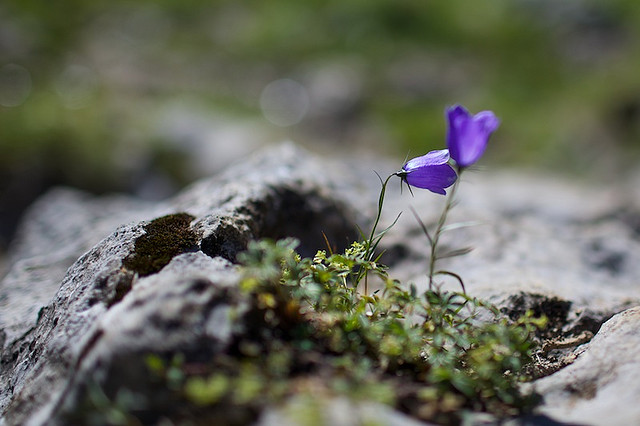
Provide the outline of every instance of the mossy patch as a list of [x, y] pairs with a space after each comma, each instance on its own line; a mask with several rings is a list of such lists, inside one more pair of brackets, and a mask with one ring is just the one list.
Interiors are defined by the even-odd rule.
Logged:
[[159, 271], [170, 262], [172, 258], [182, 253], [197, 250], [197, 235], [190, 229], [190, 224], [194, 217], [186, 213], [177, 213], [158, 218], [152, 221], [144, 227], [146, 233], [136, 240], [134, 252], [125, 259], [123, 264], [126, 269], [136, 272], [141, 276], [147, 276]]

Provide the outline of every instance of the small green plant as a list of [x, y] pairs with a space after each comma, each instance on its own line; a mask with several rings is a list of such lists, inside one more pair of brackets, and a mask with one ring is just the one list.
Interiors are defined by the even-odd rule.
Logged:
[[[206, 367], [208, 373], [182, 376], [176, 384], [174, 367], [161, 367], [157, 357], [149, 357], [149, 364], [155, 372], [165, 371], [167, 381], [190, 403], [202, 408], [241, 407], [257, 414], [261, 408], [302, 392], [318, 392], [323, 395], [345, 395], [355, 400], [373, 400], [391, 405], [421, 419], [447, 424], [459, 422], [465, 411], [484, 411], [500, 417], [515, 415], [531, 407], [533, 398], [518, 392], [518, 385], [523, 379], [521, 371], [529, 361], [533, 345], [531, 336], [545, 321], [527, 314], [514, 322], [501, 317], [495, 307], [461, 293], [444, 292], [434, 288], [419, 295], [415, 287], [404, 288], [388, 277], [385, 266], [367, 260], [366, 246], [356, 242], [342, 254], [328, 254], [321, 250], [314, 258], [302, 258], [295, 252], [296, 240], [275, 241], [254, 241], [242, 256], [241, 298], [247, 303], [237, 320], [233, 340], [226, 353], [212, 360]], [[384, 288], [370, 295], [361, 294], [357, 288], [360, 267], [384, 281]], [[474, 312], [489, 313], [493, 321], [476, 322]]]
[[[535, 397], [519, 392], [519, 384], [525, 379], [524, 367], [530, 362], [535, 331], [545, 325], [545, 317], [537, 318], [530, 312], [514, 320], [502, 316], [494, 306], [465, 294], [462, 276], [435, 268], [439, 258], [467, 253], [464, 249], [442, 254], [437, 251], [440, 235], [447, 230], [446, 217], [452, 207], [460, 173], [482, 155], [489, 136], [499, 123], [492, 113], [486, 112], [471, 116], [460, 106], [449, 110], [449, 146], [455, 163], [451, 166], [449, 150], [435, 151], [407, 162], [403, 168], [383, 181], [375, 220], [370, 234], [353, 243], [342, 253], [320, 251], [312, 258], [303, 258], [295, 251], [298, 243], [295, 239], [253, 241], [239, 257], [241, 278], [237, 297], [242, 307], [234, 311], [234, 330], [229, 346], [196, 374], [175, 374], [175, 367], [166, 367], [158, 357], [149, 357], [148, 366], [166, 380], [188, 403], [220, 413], [223, 407], [242, 408], [241, 412], [257, 414], [264, 407], [300, 393], [321, 396], [345, 395], [354, 400], [372, 400], [391, 405], [417, 418], [444, 424], [459, 424], [468, 412], [484, 412], [500, 418], [520, 414], [532, 407]], [[390, 277], [377, 249], [382, 238], [395, 223], [378, 233], [386, 186], [395, 175], [410, 185], [444, 195], [449, 186], [453, 185], [435, 229], [430, 231], [415, 214], [430, 244], [427, 290], [420, 293], [414, 285], [403, 285]], [[445, 291], [436, 278], [440, 275], [454, 276], [462, 286], [462, 292]], [[378, 290], [370, 293], [367, 282], [370, 275], [380, 284]]]

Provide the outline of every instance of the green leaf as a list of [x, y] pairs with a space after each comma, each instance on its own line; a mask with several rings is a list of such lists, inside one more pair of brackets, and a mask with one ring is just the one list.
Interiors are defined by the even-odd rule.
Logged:
[[467, 248], [458, 249], [443, 253], [444, 254], [437, 254], [436, 258], [438, 259], [442, 259], [460, 256], [467, 254], [473, 250], [473, 248], [471, 247], [465, 247]]
[[445, 232], [463, 228], [472, 227], [482, 225], [485, 223], [478, 221], [467, 221], [465, 222], [459, 222], [443, 226], [441, 229], [441, 232]]

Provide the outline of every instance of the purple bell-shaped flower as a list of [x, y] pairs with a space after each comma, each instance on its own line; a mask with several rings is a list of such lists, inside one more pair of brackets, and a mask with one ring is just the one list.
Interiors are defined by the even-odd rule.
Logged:
[[447, 146], [449, 150], [451, 158], [455, 161], [458, 167], [463, 168], [467, 167], [475, 163], [483, 154], [487, 146], [490, 135], [498, 128], [500, 121], [492, 111], [482, 111], [472, 116], [463, 106], [456, 105], [447, 109], [446, 114], [448, 123], [447, 136]]
[[435, 193], [446, 195], [445, 189], [452, 185], [457, 180], [457, 175], [453, 168], [448, 164], [449, 160], [449, 151], [445, 149], [441, 150], [432, 151], [422, 156], [411, 159], [404, 165], [401, 171], [397, 173], [405, 182], [414, 187], [427, 189]]

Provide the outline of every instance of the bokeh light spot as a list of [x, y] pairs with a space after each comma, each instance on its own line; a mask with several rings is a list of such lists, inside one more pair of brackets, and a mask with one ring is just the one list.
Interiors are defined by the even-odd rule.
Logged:
[[308, 111], [310, 103], [309, 95], [305, 87], [293, 80], [289, 79], [279, 79], [268, 84], [263, 90], [260, 97], [260, 107], [265, 118], [272, 123], [278, 126], [285, 127], [294, 125], [300, 122], [304, 118]]

